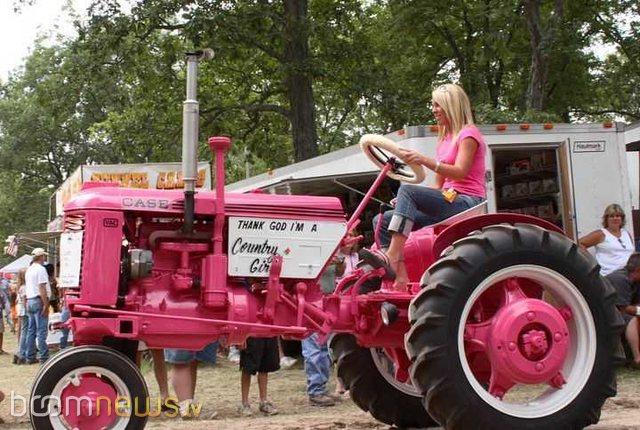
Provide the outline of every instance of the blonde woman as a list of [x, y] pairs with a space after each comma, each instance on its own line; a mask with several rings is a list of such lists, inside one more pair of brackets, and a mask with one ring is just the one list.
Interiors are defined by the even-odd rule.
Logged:
[[[380, 245], [384, 252], [361, 251], [361, 258], [375, 267], [386, 266], [391, 277], [395, 276], [394, 288], [401, 290], [406, 289], [408, 278], [403, 259], [404, 245], [411, 231], [439, 222], [480, 203], [486, 199], [485, 175], [485, 160], [486, 146], [483, 136], [474, 124], [470, 102], [468, 96], [460, 86], [453, 84], [446, 84], [432, 91], [432, 111], [439, 127], [439, 135], [435, 158], [428, 157], [414, 150], [401, 149], [403, 162], [419, 164], [434, 172], [436, 176], [435, 186], [429, 187], [418, 185], [403, 184], [399, 189], [394, 210], [386, 212], [383, 216], [382, 228], [380, 232]], [[377, 224], [377, 217], [374, 221], [374, 229]]]
[[621, 206], [617, 204], [611, 204], [606, 207], [602, 217], [602, 228], [594, 231], [579, 239], [579, 244], [584, 250], [595, 246], [595, 256], [601, 268], [600, 274], [604, 276], [625, 266], [629, 258], [635, 249], [635, 245], [630, 233], [624, 227], [626, 223], [626, 216]]

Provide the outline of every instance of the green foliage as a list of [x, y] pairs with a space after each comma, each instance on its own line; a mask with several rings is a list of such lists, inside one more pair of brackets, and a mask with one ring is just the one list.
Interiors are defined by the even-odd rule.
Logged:
[[[20, 232], [39, 230], [45, 230], [48, 219], [48, 206], [50, 196], [53, 190], [45, 188], [41, 188], [36, 184], [10, 171], [2, 170], [0, 174], [0, 207], [0, 237], [2, 237], [2, 246], [6, 245], [3, 240], [9, 235]], [[0, 267], [12, 261], [13, 257], [0, 253]]]
[[[36, 46], [23, 67], [0, 86], [0, 192], [5, 207], [11, 207], [0, 220], [0, 235], [19, 230], [41, 230], [46, 217], [47, 197], [78, 164], [180, 160], [181, 152], [181, 108], [185, 88], [184, 52], [201, 46], [214, 48], [215, 60], [201, 64], [199, 82], [201, 121], [199, 159], [210, 159], [206, 137], [226, 133], [235, 139], [226, 163], [229, 182], [294, 162], [296, 140], [293, 132], [291, 88], [286, 85], [293, 74], [311, 76], [314, 102], [313, 111], [318, 150], [321, 154], [355, 143], [362, 133], [394, 131], [406, 125], [433, 122], [430, 106], [432, 88], [445, 82], [461, 82], [473, 100], [477, 122], [485, 123], [601, 120], [605, 118], [640, 120], [640, 21], [637, 1], [473, 0], [445, 2], [414, 0], [309, 0], [303, 28], [287, 33], [284, 2], [269, 0], [136, 0], [126, 13], [118, 0], [94, 0], [86, 23], [78, 23], [78, 36], [52, 47]], [[527, 96], [532, 78], [531, 16], [525, 14], [525, 4], [536, 5], [542, 42], [537, 48], [544, 61], [542, 71], [544, 110], [532, 110]], [[308, 37], [309, 57], [294, 63], [285, 52], [291, 37]], [[602, 42], [616, 46], [616, 53], [601, 61], [590, 48]], [[14, 0], [17, 9], [32, 0]]]

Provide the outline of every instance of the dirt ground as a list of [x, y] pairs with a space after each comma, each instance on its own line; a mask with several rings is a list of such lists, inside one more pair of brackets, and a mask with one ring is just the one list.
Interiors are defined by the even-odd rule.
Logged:
[[[248, 418], [240, 418], [236, 411], [239, 400], [239, 374], [237, 366], [219, 356], [218, 366], [201, 367], [199, 371], [196, 398], [203, 402], [203, 414], [214, 410], [218, 412], [218, 419], [187, 421], [162, 417], [150, 418], [147, 429], [221, 430], [225, 429], [252, 430], [256, 429], [275, 430], [387, 429], [391, 428], [375, 420], [348, 399], [333, 408], [309, 407], [305, 393], [305, 378], [301, 363], [288, 370], [282, 370], [271, 375], [269, 383], [270, 397], [280, 411], [280, 415], [269, 417], [258, 415]], [[600, 423], [589, 429], [640, 429], [640, 371], [620, 369], [618, 373], [618, 396], [607, 401], [603, 410]], [[5, 422], [0, 429], [30, 429], [27, 417], [10, 417], [10, 394], [12, 390], [17, 394], [27, 397], [39, 365], [16, 366], [11, 363], [11, 354], [0, 355], [0, 388], [8, 397], [0, 406], [0, 416]], [[153, 397], [157, 395], [157, 386], [149, 365], [144, 365], [143, 371]], [[13, 335], [5, 334], [4, 351], [15, 351], [15, 341]], [[251, 392], [251, 401], [257, 407], [257, 384], [254, 380]]]

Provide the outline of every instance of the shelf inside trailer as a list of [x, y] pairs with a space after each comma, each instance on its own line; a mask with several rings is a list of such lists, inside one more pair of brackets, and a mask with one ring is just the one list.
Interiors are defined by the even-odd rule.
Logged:
[[494, 168], [496, 209], [500, 212], [509, 212], [535, 216], [551, 222], [563, 229], [562, 200], [560, 179], [556, 149], [546, 148], [533, 149], [529, 148], [518, 148], [520, 149], [496, 150], [492, 151]]
[[512, 182], [516, 182], [522, 180], [531, 179], [554, 178], [557, 176], [557, 169], [555, 165], [553, 166], [544, 166], [539, 169], [531, 171], [512, 174], [511, 173], [501, 174], [496, 176], [496, 182], [500, 182], [502, 184], [507, 184]]
[[550, 198], [557, 198], [557, 190], [552, 192], [545, 193], [539, 194], [532, 194], [524, 196], [519, 196], [499, 199], [499, 202], [503, 204], [521, 203], [523, 202], [534, 201], [547, 200]]

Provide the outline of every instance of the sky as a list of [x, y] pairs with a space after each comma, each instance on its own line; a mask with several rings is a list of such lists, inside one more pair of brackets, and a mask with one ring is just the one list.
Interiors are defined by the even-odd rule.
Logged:
[[37, 0], [33, 6], [23, 6], [17, 14], [13, 9], [14, 0], [0, 0], [0, 80], [6, 81], [9, 72], [23, 64], [24, 60], [32, 50], [36, 38], [40, 35], [51, 35], [47, 40], [54, 40], [53, 35], [59, 33], [69, 37], [75, 34], [69, 12], [65, 7], [68, 3], [82, 17], [86, 17], [86, 10], [92, 0]]

